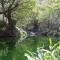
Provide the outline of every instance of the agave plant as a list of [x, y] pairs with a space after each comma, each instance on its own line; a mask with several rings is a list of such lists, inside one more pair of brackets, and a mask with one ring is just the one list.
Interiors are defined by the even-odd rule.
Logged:
[[25, 53], [24, 56], [26, 56], [28, 60], [43, 60], [43, 55], [39, 48], [37, 48], [36, 54], [35, 52], [31, 52], [27, 50], [28, 53]]
[[52, 46], [52, 41], [50, 37], [49, 40], [49, 44], [50, 42], [49, 47], [49, 51], [48, 49], [40, 48], [42, 47], [37, 47], [37, 51], [36, 52], [32, 52], [27, 50], [27, 51], [28, 52], [23, 55], [26, 56], [28, 60], [60, 60], [60, 42], [59, 42], [53, 45], [55, 46]]

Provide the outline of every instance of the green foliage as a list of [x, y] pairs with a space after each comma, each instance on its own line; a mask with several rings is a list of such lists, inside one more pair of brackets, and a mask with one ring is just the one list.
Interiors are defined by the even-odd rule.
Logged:
[[20, 27], [25, 25], [26, 27], [26, 25], [30, 19], [29, 20], [30, 17], [28, 16], [31, 16], [32, 11], [35, 6], [35, 0], [22, 0], [22, 4], [19, 5], [16, 11], [13, 11], [12, 15], [13, 19], [17, 20], [17, 26], [19, 26]]
[[44, 49], [43, 47], [41, 48], [42, 47], [37, 47], [37, 51], [36, 52], [32, 52], [28, 50], [27, 49], [27, 53], [25, 53], [25, 57], [26, 56], [28, 60], [60, 60], [60, 42], [57, 42], [57, 43], [53, 45], [50, 37], [49, 40], [49, 44], [50, 42], [49, 47], [49, 49]]
[[18, 10], [14, 12], [15, 14], [13, 15], [17, 14], [15, 15], [19, 18], [24, 17], [27, 15], [29, 15], [35, 5], [35, 1], [33, 0], [22, 0], [22, 2], [17, 9]]
[[37, 0], [36, 8], [33, 10], [39, 15], [37, 16], [40, 21], [43, 20], [48, 19], [49, 20], [53, 19], [52, 20], [57, 17], [58, 19], [58, 13], [60, 10], [60, 0], [52, 0], [54, 1], [50, 0], [51, 1], [47, 0], [43, 0], [45, 1], [40, 1], [41, 4], [40, 5], [38, 1]]
[[[39, 2], [38, 0], [33, 1], [33, 0], [29, 2], [27, 4], [25, 3], [24, 6], [22, 6], [23, 8], [19, 10], [19, 9], [17, 10], [18, 12], [16, 12], [16, 16], [15, 16], [19, 21], [18, 21], [17, 26], [21, 27], [20, 26], [25, 26], [30, 23], [30, 21], [34, 20], [36, 18], [38, 20], [38, 22], [44, 21], [43, 20], [51, 20], [52, 21], [60, 19], [59, 17], [60, 17], [59, 12], [60, 12], [60, 0], [53, 0], [54, 1], [50, 0], [49, 2], [48, 0], [44, 0]], [[32, 17], [35, 16], [35, 18]], [[40, 3], [42, 3], [40, 4]], [[19, 12], [21, 12], [19, 13]], [[27, 5], [28, 5], [28, 6]], [[15, 15], [15, 14], [14, 15]], [[20, 24], [20, 25], [19, 25]]]

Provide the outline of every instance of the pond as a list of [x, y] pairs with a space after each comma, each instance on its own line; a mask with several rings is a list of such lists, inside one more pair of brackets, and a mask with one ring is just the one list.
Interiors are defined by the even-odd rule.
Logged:
[[[9, 43], [4, 42], [0, 41], [0, 60], [28, 60], [26, 56], [25, 57], [25, 53], [28, 53], [28, 51], [37, 53], [37, 47], [43, 48], [49, 50], [50, 41], [49, 40], [50, 37], [42, 36], [32, 36], [34, 37], [29, 37], [22, 41], [21, 42], [17, 42], [17, 41], [14, 43], [11, 42]], [[60, 40], [58, 39], [51, 38], [52, 42], [52, 46], [58, 42]], [[12, 42], [14, 39], [15, 38], [12, 38]], [[9, 38], [6, 39], [9, 40]], [[30, 53], [29, 52], [29, 54], [30, 54]]]

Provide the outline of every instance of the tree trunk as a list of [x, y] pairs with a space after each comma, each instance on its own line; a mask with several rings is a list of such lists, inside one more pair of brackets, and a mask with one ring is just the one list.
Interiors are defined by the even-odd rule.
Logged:
[[11, 36], [15, 33], [13, 31], [14, 29], [14, 24], [12, 23], [14, 23], [11, 17], [11, 11], [8, 11], [6, 15], [7, 19], [8, 19], [8, 23], [6, 27], [6, 32], [9, 33], [7, 34]]

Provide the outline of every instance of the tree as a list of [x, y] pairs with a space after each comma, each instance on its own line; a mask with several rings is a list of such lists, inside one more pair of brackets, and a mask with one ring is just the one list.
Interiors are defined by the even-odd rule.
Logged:
[[0, 4], [1, 8], [0, 14], [3, 14], [8, 20], [8, 24], [9, 28], [12, 28], [13, 26], [13, 22], [11, 16], [12, 12], [18, 5], [18, 1], [14, 0], [9, 1], [11, 0], [0, 0]]
[[36, 7], [36, 11], [38, 14], [39, 21], [40, 20], [45, 20], [47, 18], [50, 20], [56, 20], [54, 19], [58, 20], [55, 18], [58, 18], [58, 14], [60, 9], [60, 0], [44, 0], [40, 1], [42, 0], [37, 0]]
[[[12, 32], [14, 28], [16, 23], [15, 20], [12, 19], [12, 15], [14, 14], [12, 14], [17, 8], [17, 6], [20, 10], [24, 8], [28, 8], [26, 7], [27, 5], [25, 6], [23, 5], [31, 1], [27, 0], [21, 0], [23, 1], [19, 0], [0, 0], [0, 14], [3, 14], [5, 18], [6, 16], [8, 23], [6, 27], [6, 30], [8, 30], [8, 32]], [[21, 13], [20, 11], [19, 13]], [[17, 9], [17, 11], [18, 11], [18, 10]]]

